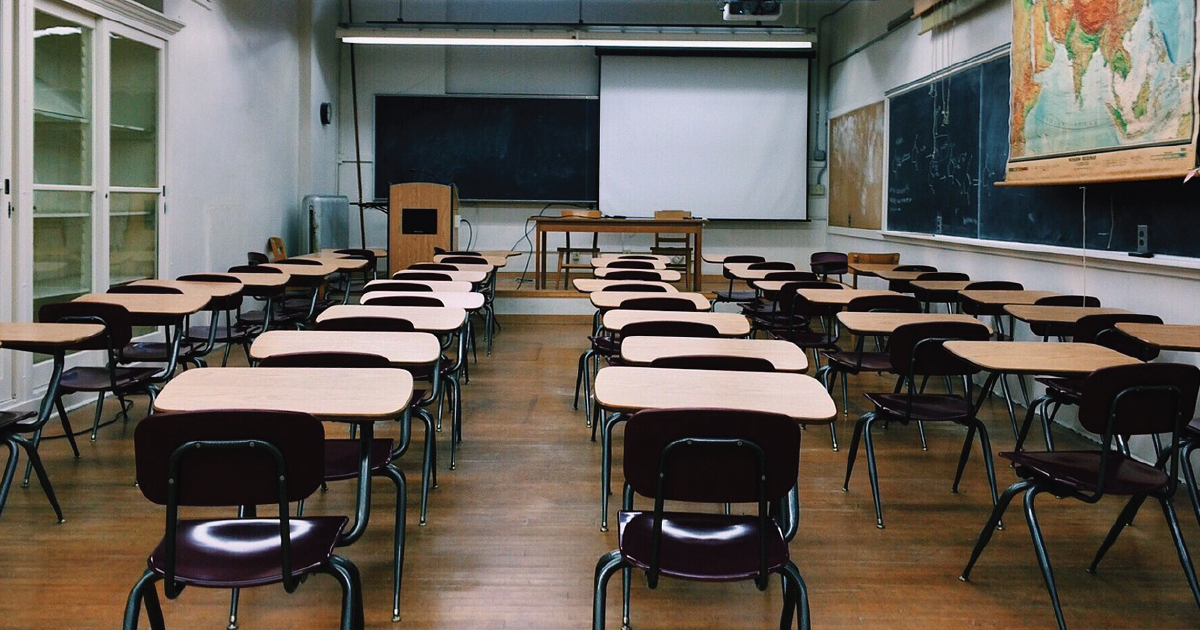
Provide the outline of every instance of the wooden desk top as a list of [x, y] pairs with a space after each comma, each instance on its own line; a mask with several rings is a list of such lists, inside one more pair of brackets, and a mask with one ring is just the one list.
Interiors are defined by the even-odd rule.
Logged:
[[1007, 374], [1040, 374], [1066, 376], [1083, 376], [1102, 368], [1141, 363], [1136, 359], [1102, 346], [1086, 343], [1047, 343], [1032, 341], [975, 341], [953, 340], [943, 344], [947, 350], [985, 370]]
[[169, 294], [144, 294], [94, 293], [80, 296], [73, 301], [104, 303], [121, 305], [134, 314], [156, 316], [181, 317], [195, 313], [205, 307], [210, 299], [207, 294], [197, 293]]
[[[899, 296], [903, 294], [887, 290], [859, 289], [845, 288], [847, 289], [801, 289], [796, 292], [815, 304], [821, 305], [845, 307], [851, 300], [857, 297], [880, 295], [894, 295]], [[754, 284], [767, 292], [778, 292], [786, 282], [772, 281], [762, 281]], [[778, 288], [771, 289], [767, 286], [773, 287], [778, 284]]]
[[[648, 284], [666, 288], [667, 292], [678, 292], [678, 289], [671, 284], [657, 281], [610, 280], [595, 278], [576, 278], [571, 281], [578, 292], [589, 293], [601, 291], [607, 287], [615, 285], [628, 284]], [[656, 294], [647, 292], [646, 296], [651, 296]]]
[[[480, 272], [486, 275], [491, 273], [496, 268], [492, 265], [488, 264], [447, 263], [437, 263], [440, 264], [445, 264], [453, 266], [457, 272]], [[404, 271], [418, 271], [423, 272], [427, 271], [436, 273], [440, 270], [412, 269], [411, 268]]]
[[829, 394], [816, 379], [802, 374], [779, 372], [765, 373], [652, 368], [643, 367], [620, 366], [603, 368], [597, 373], [594, 390], [597, 403], [603, 408], [614, 411], [634, 412], [644, 409], [699, 407], [734, 408], [781, 413], [801, 423], [825, 424], [833, 420], [838, 412]]
[[408, 296], [436, 298], [442, 302], [444, 306], [461, 308], [470, 311], [474, 311], [483, 307], [485, 299], [483, 294], [476, 292], [449, 292], [433, 291], [429, 292], [413, 291], [372, 291], [361, 296], [359, 304], [368, 304], [377, 299], [387, 296]]
[[663, 297], [680, 298], [690, 300], [701, 311], [711, 311], [711, 304], [704, 294], [688, 292], [672, 292], [668, 294], [659, 293], [628, 291], [597, 291], [589, 294], [592, 304], [600, 309], [620, 308], [624, 300], [652, 297]]
[[619, 333], [622, 328], [630, 323], [650, 321], [672, 321], [706, 323], [715, 327], [722, 337], [741, 337], [750, 333], [749, 319], [739, 313], [717, 312], [688, 312], [614, 309], [606, 312], [603, 317], [603, 326], [610, 331]]
[[888, 272], [893, 270], [899, 264], [887, 263], [874, 263], [848, 262], [848, 270], [859, 275], [872, 276], [876, 275], [881, 272]]
[[478, 283], [482, 282], [486, 279], [487, 273], [479, 271], [448, 271], [426, 270], [401, 270], [396, 272], [392, 275], [392, 279], [403, 280], [405, 275], [419, 273], [438, 273], [448, 275], [452, 281], [474, 283]]
[[1032, 304], [1042, 298], [1057, 295], [1055, 292], [1026, 290], [961, 290], [960, 295], [964, 301], [970, 301], [985, 305]]
[[1018, 319], [1032, 323], [1063, 324], [1073, 324], [1084, 316], [1096, 314], [1120, 314], [1131, 312], [1120, 308], [1036, 305], [1010, 304], [1004, 307], [1006, 311]]
[[723, 268], [737, 279], [748, 281], [753, 280], [763, 280], [768, 274], [780, 271], [787, 271], [776, 269], [749, 269], [750, 265], [755, 263], [725, 263]]
[[154, 403], [155, 411], [162, 412], [231, 409], [263, 409], [309, 413], [322, 419], [346, 422], [371, 422], [395, 418], [406, 409], [411, 399], [413, 380], [409, 371], [396, 369], [294, 368], [251, 368], [226, 367], [192, 369], [178, 374], [164, 386]]
[[98, 324], [67, 323], [17, 322], [0, 322], [0, 343], [6, 349], [19, 351], [40, 352], [49, 352], [91, 339], [103, 333], [104, 327]]
[[[894, 269], [883, 269], [881, 268], [872, 274], [885, 280], [891, 281], [895, 280], [900, 281], [911, 281], [926, 273], [931, 273], [928, 271], [898, 271]], [[886, 267], [886, 264], [881, 267]]]
[[[436, 281], [414, 280], [398, 280], [403, 282], [428, 286], [434, 292], [469, 292], [473, 291], [473, 287], [472, 283], [463, 281]], [[390, 280], [383, 279], [368, 281], [367, 286], [378, 286], [378, 283], [389, 282]]]
[[702, 254], [702, 260], [707, 263], [714, 264], [723, 265], [725, 259], [730, 255], [718, 254], [711, 254], [706, 252]]
[[969, 280], [914, 280], [909, 284], [915, 288], [930, 291], [961, 291], [974, 281]]
[[317, 260], [321, 262], [335, 267], [338, 271], [349, 271], [362, 269], [367, 266], [368, 262], [366, 259], [351, 257], [349, 255], [336, 253], [330, 250], [321, 250], [320, 252], [307, 254], [296, 256], [294, 258]]
[[1194, 325], [1173, 325], [1123, 322], [1116, 324], [1116, 328], [1121, 332], [1164, 350], [1192, 352], [1200, 351], [1200, 326]]
[[654, 269], [632, 270], [604, 267], [600, 267], [593, 270], [594, 276], [599, 279], [604, 279], [611, 273], [622, 271], [639, 271], [652, 273], [658, 275], [661, 281], [668, 282], [677, 282], [683, 277], [679, 271], [668, 269]]
[[[670, 256], [644, 253], [607, 253], [603, 252], [591, 259], [608, 262], [616, 260], [647, 260], [660, 262], [665, 264], [670, 262]], [[629, 258], [635, 256], [638, 258]]]
[[[630, 262], [630, 260], [612, 257], [593, 257], [590, 264], [595, 268], [605, 268], [616, 262]], [[666, 261], [657, 259], [653, 260], [633, 259], [640, 263], [649, 263], [653, 269], [666, 269]]]
[[258, 360], [275, 355], [302, 352], [358, 352], [385, 356], [393, 365], [429, 365], [439, 360], [441, 353], [440, 343], [436, 336], [427, 332], [326, 331], [270, 330], [257, 337], [250, 348], [251, 357]]
[[611, 217], [551, 216], [537, 215], [529, 218], [534, 221], [537, 229], [545, 231], [563, 231], [564, 228], [575, 227], [582, 231], [590, 230], [599, 231], [654, 233], [662, 228], [688, 228], [698, 231], [708, 220], [699, 217], [670, 219], [658, 219], [650, 217], [627, 217], [621, 218]]
[[[480, 252], [479, 258], [484, 258], [489, 266], [495, 268], [501, 268], [507, 265], [509, 256]], [[471, 256], [464, 254], [439, 254], [434, 256], [434, 262], [442, 263], [447, 258], [454, 258], [466, 256]], [[518, 256], [521, 252], [506, 252]], [[450, 264], [460, 264], [458, 263], [447, 263]]]
[[266, 263], [263, 266], [279, 269], [293, 276], [314, 277], [324, 277], [330, 275], [339, 271], [339, 268], [325, 260], [321, 260], [319, 265]]
[[[383, 248], [365, 248], [370, 250], [377, 258], [387, 258], [387, 250]], [[336, 250], [331, 248], [321, 249], [319, 253], [323, 255], [332, 255], [336, 254]]]
[[849, 312], [838, 312], [837, 317], [842, 326], [851, 333], [861, 335], [877, 335], [884, 336], [892, 334], [899, 326], [912, 323], [937, 322], [968, 322], [981, 323], [971, 315], [961, 314], [929, 313]]
[[621, 358], [625, 363], [646, 365], [659, 358], [668, 357], [702, 355], [714, 355], [761, 358], [771, 361], [777, 371], [786, 372], [804, 372], [809, 367], [805, 352], [793, 343], [782, 340], [719, 338], [637, 336], [621, 341]]
[[467, 315], [465, 309], [454, 307], [421, 307], [364, 305], [336, 305], [327, 309], [317, 317], [317, 323], [333, 319], [351, 317], [383, 317], [404, 319], [413, 323], [415, 330], [439, 334], [449, 333], [459, 329], [464, 325]]
[[220, 274], [233, 277], [239, 280], [245, 288], [255, 289], [266, 288], [276, 288], [286, 285], [290, 278], [290, 274], [286, 272], [277, 274], [267, 273], [254, 273], [235, 272]]
[[190, 281], [155, 279], [146, 279], [133, 282], [130, 285], [139, 286], [148, 286], [176, 288], [186, 293], [202, 293], [210, 297], [226, 297], [234, 295], [243, 289], [242, 283], [222, 282]]

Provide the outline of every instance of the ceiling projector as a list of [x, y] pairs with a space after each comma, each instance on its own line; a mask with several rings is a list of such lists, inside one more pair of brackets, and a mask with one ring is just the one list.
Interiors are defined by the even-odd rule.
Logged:
[[723, 4], [723, 19], [727, 21], [769, 21], [778, 20], [782, 13], [782, 0], [729, 0]]

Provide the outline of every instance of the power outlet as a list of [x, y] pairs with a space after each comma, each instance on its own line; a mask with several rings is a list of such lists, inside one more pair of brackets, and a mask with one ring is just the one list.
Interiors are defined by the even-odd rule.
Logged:
[[1149, 253], [1148, 240], [1148, 225], [1137, 225], [1136, 248], [1136, 253], [1143, 254]]

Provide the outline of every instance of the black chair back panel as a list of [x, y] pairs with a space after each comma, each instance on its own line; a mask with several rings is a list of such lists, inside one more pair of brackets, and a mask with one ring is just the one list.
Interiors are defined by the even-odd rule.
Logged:
[[323, 352], [299, 352], [273, 355], [262, 359], [257, 366], [262, 367], [334, 368], [390, 368], [391, 364], [387, 358], [383, 356], [369, 353], [332, 351]]
[[977, 281], [969, 283], [965, 290], [987, 290], [991, 291], [1000, 290], [1014, 290], [1019, 291], [1025, 289], [1021, 283], [1009, 281]]
[[[640, 495], [654, 497], [658, 493], [660, 455], [668, 445], [679, 440], [700, 439], [740, 440], [757, 445], [766, 455], [766, 497], [768, 501], [782, 498], [796, 485], [801, 434], [798, 425], [788, 417], [776, 414], [728, 409], [672, 409], [640, 411], [632, 416], [626, 426], [624, 444], [624, 472], [627, 483]], [[667, 461], [663, 489], [663, 499], [711, 503], [758, 501], [759, 475], [758, 459], [750, 448], [722, 444], [683, 449]], [[713, 466], [718, 457], [726, 465]]]
[[935, 272], [937, 271], [936, 267], [928, 265], [909, 264], [907, 265], [899, 265], [893, 268], [894, 271], [914, 272]]
[[819, 281], [819, 276], [812, 272], [806, 271], [786, 270], [784, 271], [773, 271], [766, 273], [763, 280], [774, 281], [810, 281], [814, 282]]
[[444, 263], [427, 263], [415, 263], [410, 265], [407, 269], [414, 270], [437, 271], [457, 271], [458, 269], [454, 264]]
[[755, 372], [775, 372], [774, 364], [767, 359], [759, 357], [747, 357], [723, 355], [685, 355], [655, 358], [648, 367], [687, 369]]
[[686, 298], [665, 296], [665, 297], [656, 296], [654, 297], [643, 297], [628, 299], [621, 302], [620, 306], [621, 310], [651, 310], [693, 312], [700, 310], [692, 300]]
[[228, 268], [227, 272], [232, 273], [251, 273], [274, 274], [282, 274], [287, 272], [274, 267], [268, 267], [257, 265], [240, 265]]
[[815, 273], [825, 275], [835, 275], [848, 273], [848, 255], [840, 252], [815, 252], [810, 257], [810, 268]]
[[1104, 331], [1114, 328], [1117, 323], [1145, 323], [1162, 324], [1163, 320], [1157, 316], [1148, 314], [1130, 313], [1104, 313], [1084, 316], [1076, 321], [1074, 329], [1074, 342], [1096, 343], [1098, 335]]
[[275, 261], [274, 264], [285, 265], [316, 266], [324, 264], [320, 260], [301, 258], [288, 258]]
[[[47, 322], [74, 321], [84, 323], [93, 318], [101, 320], [105, 326], [113, 348], [122, 348], [130, 342], [132, 337], [132, 316], [123, 305], [87, 302], [62, 302], [45, 304], [39, 308], [38, 321]], [[72, 350], [109, 350], [109, 340], [103, 334], [71, 346]]]
[[444, 307], [444, 302], [438, 298], [422, 296], [389, 295], [387, 296], [363, 298], [362, 304], [379, 305], [402, 306], [437, 307]]
[[633, 269], [654, 269], [654, 263], [650, 261], [631, 259], [622, 259], [608, 263], [607, 267], [610, 268]]
[[976, 374], [979, 368], [949, 352], [942, 345], [942, 340], [969, 340], [986, 341], [990, 339], [990, 332], [986, 325], [976, 322], [926, 322], [902, 325], [890, 335], [889, 354], [893, 369], [902, 376], [946, 376]]
[[1086, 307], [1101, 307], [1101, 302], [1098, 297], [1079, 295], [1055, 295], [1040, 298], [1035, 301], [1035, 305], [1067, 306]]
[[266, 254], [258, 252], [247, 252], [247, 260], [248, 266], [255, 266], [268, 263], [271, 261]]
[[173, 287], [158, 286], [148, 285], [118, 285], [110, 287], [106, 292], [114, 294], [143, 294], [178, 295], [183, 294], [183, 290]]
[[622, 269], [605, 275], [604, 279], [613, 280], [629, 280], [652, 281], [661, 281], [661, 276], [656, 272], [647, 270], [627, 269]]
[[[221, 410], [216, 411], [152, 414], [138, 423], [134, 435], [136, 478], [143, 495], [154, 504], [166, 505], [168, 500], [168, 470], [172, 454], [186, 443], [200, 441], [260, 440], [273, 445], [282, 452], [286, 465], [288, 501], [298, 501], [311, 495], [322, 483], [324, 470], [324, 428], [312, 415], [290, 412], [253, 410]], [[208, 506], [272, 505], [280, 502], [275, 459], [263, 448], [231, 449], [198, 449], [186, 451], [178, 460], [177, 500], [179, 505]]]
[[748, 269], [755, 270], [767, 270], [790, 271], [795, 271], [795, 265], [789, 262], [773, 261], [765, 261], [748, 264]]
[[1101, 369], [1093, 373], [1084, 381], [1079, 410], [1079, 421], [1087, 431], [1104, 435], [1112, 413], [1113, 435], [1143, 435], [1173, 432], [1180, 429], [1192, 419], [1200, 386], [1200, 368], [1187, 364], [1157, 363], [1145, 363]]
[[447, 256], [442, 259], [441, 263], [456, 264], [489, 264], [486, 258], [475, 256], [465, 256]]
[[388, 332], [414, 332], [415, 328], [411, 321], [402, 318], [363, 316], [355, 316], [353, 317], [331, 318], [318, 321], [315, 327], [316, 330], [333, 331], [365, 331]]
[[928, 281], [970, 281], [969, 274], [958, 272], [944, 272], [932, 271], [923, 273], [917, 277], [917, 280]]
[[908, 295], [866, 295], [851, 299], [847, 305], [846, 310], [853, 312], [882, 312], [915, 313], [921, 312], [921, 304], [915, 297]]
[[668, 288], [664, 286], [651, 284], [645, 284], [629, 283], [627, 284], [614, 284], [603, 287], [600, 291], [618, 291], [637, 292], [660, 293], [664, 293], [668, 292]]
[[711, 324], [694, 322], [662, 320], [664, 321], [652, 321], [636, 322], [628, 324], [622, 328], [621, 333], [622, 338], [637, 336], [660, 336], [716, 338], [720, 336], [718, 329]]
[[723, 260], [724, 263], [758, 263], [767, 261], [764, 257], [755, 255], [731, 255], [725, 257]]
[[429, 285], [413, 282], [409, 282], [389, 280], [382, 280], [371, 283], [363, 289], [364, 294], [376, 291], [396, 291], [419, 292], [431, 292], [434, 290]]
[[430, 281], [451, 281], [453, 277], [445, 273], [414, 271], [412, 272], [401, 270], [392, 275], [392, 280]]

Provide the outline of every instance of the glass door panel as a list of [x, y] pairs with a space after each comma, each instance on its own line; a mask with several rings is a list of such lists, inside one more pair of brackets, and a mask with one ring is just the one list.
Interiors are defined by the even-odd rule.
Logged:
[[87, 192], [37, 191], [34, 195], [34, 317], [41, 305], [47, 302], [68, 300], [92, 290], [92, 223], [91, 218], [92, 194]]
[[110, 285], [139, 279], [156, 277], [158, 249], [159, 163], [159, 48], [114, 33], [110, 39], [110, 182], [109, 213]]
[[139, 279], [156, 277], [157, 267], [157, 219], [158, 195], [153, 193], [114, 193], [110, 196], [110, 284], [124, 283]]

